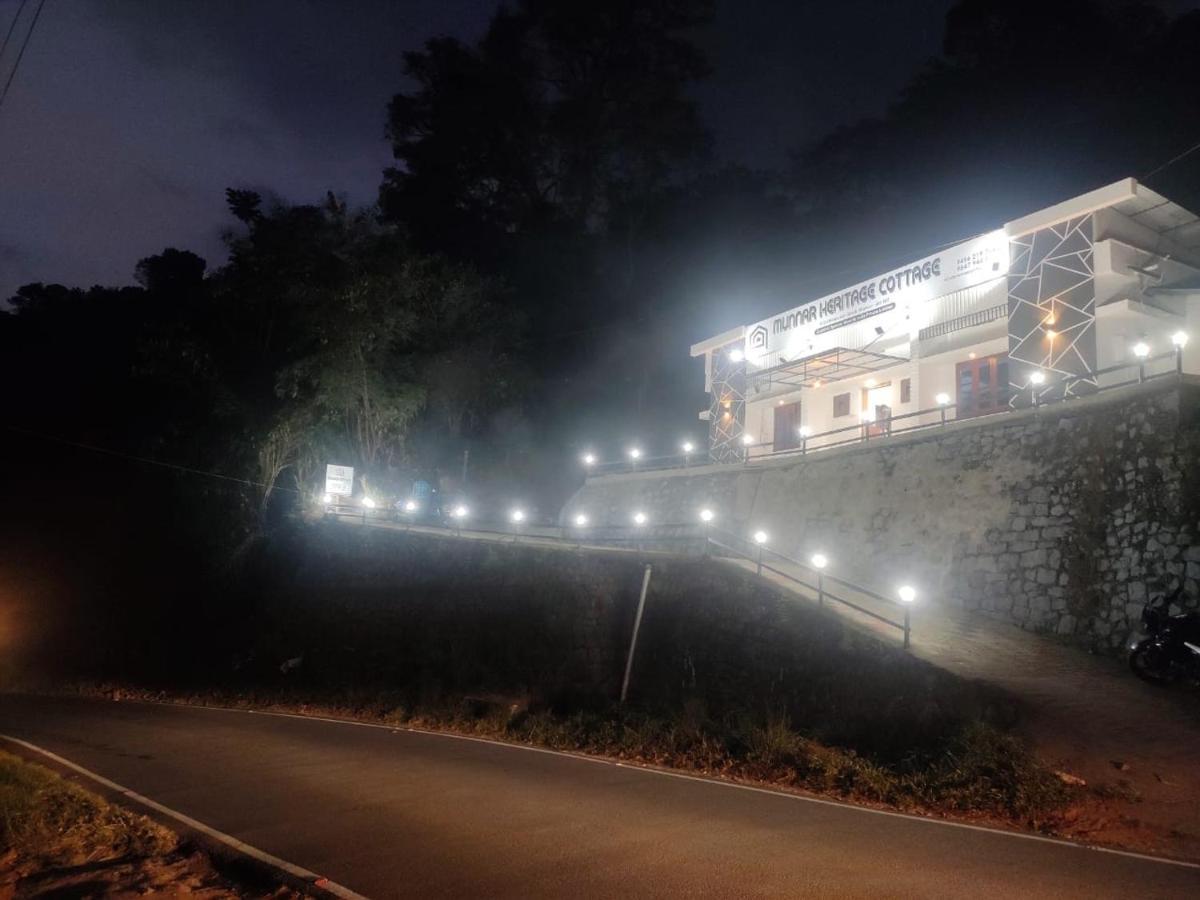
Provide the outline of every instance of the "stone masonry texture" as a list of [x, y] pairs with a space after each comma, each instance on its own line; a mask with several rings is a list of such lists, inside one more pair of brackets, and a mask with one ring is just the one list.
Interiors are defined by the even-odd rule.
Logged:
[[644, 509], [656, 523], [695, 522], [701, 507], [713, 508], [718, 526], [743, 536], [765, 528], [775, 549], [801, 560], [818, 551], [830, 556], [830, 571], [889, 592], [905, 581], [919, 586], [922, 602], [956, 604], [1006, 618], [1026, 629], [1055, 635], [1095, 650], [1116, 651], [1136, 625], [1144, 604], [1156, 594], [1172, 595], [1181, 610], [1200, 607], [1200, 383], [1173, 379], [1112, 390], [1099, 395], [973, 422], [965, 421], [864, 445], [750, 466], [731, 465], [609, 476], [589, 480], [563, 508], [564, 520], [582, 510], [597, 524], [623, 524], [633, 509]]

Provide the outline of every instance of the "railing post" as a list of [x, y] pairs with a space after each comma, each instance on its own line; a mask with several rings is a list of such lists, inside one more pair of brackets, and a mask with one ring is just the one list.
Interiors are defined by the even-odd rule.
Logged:
[[910, 646], [910, 633], [911, 629], [910, 624], [910, 611], [906, 605], [904, 612], [904, 636], [903, 647], [908, 650]]
[[1144, 383], [1145, 379], [1145, 364], [1143, 360], [1138, 363], [1138, 383]]

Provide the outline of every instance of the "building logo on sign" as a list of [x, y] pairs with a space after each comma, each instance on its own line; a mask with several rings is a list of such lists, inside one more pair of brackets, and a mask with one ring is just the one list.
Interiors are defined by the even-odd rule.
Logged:
[[761, 351], [766, 349], [769, 339], [769, 333], [765, 325], [759, 324], [752, 329], [747, 338], [747, 348], [752, 351]]

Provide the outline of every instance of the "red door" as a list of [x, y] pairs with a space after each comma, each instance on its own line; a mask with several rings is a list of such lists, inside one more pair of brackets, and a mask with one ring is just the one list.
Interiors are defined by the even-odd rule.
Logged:
[[992, 356], [958, 363], [956, 369], [957, 401], [957, 417], [962, 418], [982, 415], [1007, 409], [1010, 394], [1007, 371], [1007, 354], [997, 354]]

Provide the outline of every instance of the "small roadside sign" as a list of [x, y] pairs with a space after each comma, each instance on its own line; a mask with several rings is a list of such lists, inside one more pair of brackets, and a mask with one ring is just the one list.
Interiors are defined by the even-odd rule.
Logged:
[[354, 478], [354, 467], [328, 464], [326, 470], [325, 493], [333, 495], [342, 495], [349, 496], [353, 494]]

